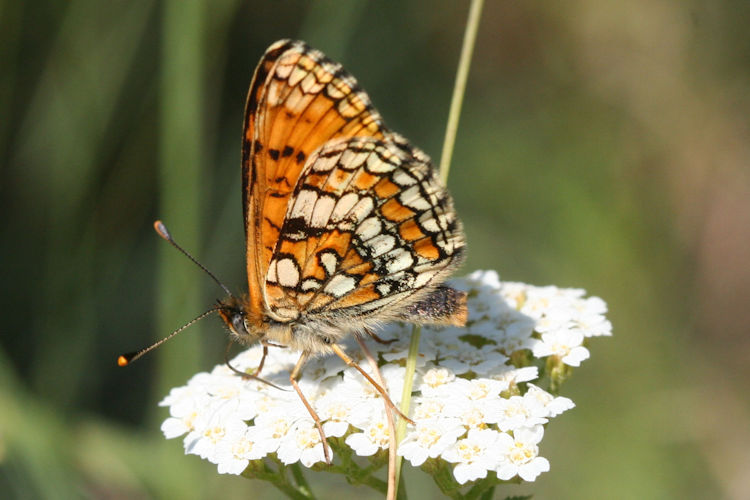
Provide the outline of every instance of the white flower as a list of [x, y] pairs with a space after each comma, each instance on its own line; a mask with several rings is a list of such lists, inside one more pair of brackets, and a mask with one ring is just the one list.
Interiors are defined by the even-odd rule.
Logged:
[[523, 428], [515, 430], [513, 437], [504, 433], [498, 438], [498, 445], [502, 455], [502, 463], [497, 467], [496, 471], [499, 479], [506, 480], [510, 479], [517, 475], [526, 481], [534, 481], [540, 473], [548, 471], [550, 467], [547, 459], [538, 456], [538, 444], [543, 436], [543, 426], [535, 426], [531, 428]]
[[553, 286], [546, 286], [544, 287], [533, 287], [527, 288], [525, 295], [525, 301], [520, 309], [520, 311], [536, 319], [540, 319], [548, 312], [554, 308], [555, 302], [566, 299], [563, 291]]
[[460, 413], [460, 408], [456, 401], [448, 397], [417, 397], [412, 400], [413, 410], [412, 419], [418, 421], [446, 417], [455, 416]]
[[326, 435], [330, 437], [340, 437], [344, 435], [348, 429], [351, 421], [355, 420], [359, 423], [365, 420], [369, 414], [369, 411], [362, 412], [362, 404], [358, 404], [357, 400], [350, 398], [342, 397], [334, 391], [320, 398], [316, 404], [319, 417], [324, 421], [323, 428]]
[[576, 308], [580, 313], [581, 316], [602, 316], [608, 312], [608, 308], [605, 302], [601, 298], [594, 296], [588, 298], [579, 300]]
[[493, 368], [504, 364], [508, 359], [506, 356], [495, 350], [495, 346], [491, 345], [486, 345], [479, 349], [474, 348], [468, 343], [462, 342], [461, 348], [456, 351], [453, 356], [447, 358], [442, 361], [442, 365], [452, 371], [457, 375], [464, 374], [470, 372], [481, 375], [491, 372]]
[[543, 357], [554, 355], [560, 358], [562, 362], [570, 366], [579, 366], [582, 361], [589, 358], [590, 354], [588, 350], [581, 345], [584, 339], [582, 332], [575, 330], [563, 329], [543, 333], [541, 336], [541, 341], [537, 342], [533, 348], [533, 352], [534, 356]]
[[370, 456], [376, 453], [380, 449], [385, 449], [389, 447], [390, 439], [390, 433], [387, 421], [384, 413], [364, 428], [364, 432], [351, 434], [347, 437], [345, 441], [355, 452], [358, 456]]
[[612, 326], [611, 322], [603, 317], [592, 317], [580, 319], [575, 321], [575, 326], [581, 330], [585, 337], [608, 336], [612, 336]]
[[304, 466], [309, 467], [318, 462], [324, 462], [325, 459], [323, 447], [319, 432], [313, 421], [309, 419], [304, 419], [297, 422], [294, 428], [290, 430], [281, 438], [277, 453], [278, 458], [285, 464], [290, 464], [300, 461]]
[[184, 440], [186, 453], [194, 454], [217, 464], [217, 453], [220, 442], [228, 435], [228, 429], [241, 422], [240, 420], [216, 411], [205, 414], [201, 414], [196, 418], [195, 429], [188, 434]]
[[[395, 345], [389, 350], [385, 352], [382, 352], [383, 359], [389, 362], [404, 360], [408, 357], [409, 347], [398, 344], [400, 345]], [[427, 357], [425, 353], [420, 351], [417, 355], [416, 360], [416, 367], [423, 367], [427, 362]]]
[[496, 339], [498, 348], [509, 355], [524, 349], [531, 349], [533, 345], [532, 333], [534, 329], [535, 323], [533, 319], [516, 311], [508, 310], [499, 318], [495, 327], [500, 329], [503, 333]]
[[[343, 383], [336, 389], [343, 392], [347, 392], [352, 396], [371, 398], [376, 398], [380, 401], [382, 406], [382, 399], [380, 393], [359, 371], [354, 368], [346, 368], [343, 373]], [[398, 405], [403, 387], [405, 368], [396, 364], [389, 364], [379, 368], [381, 375], [384, 380], [389, 397], [394, 404]], [[375, 379], [369, 364], [361, 366], [365, 372]]]
[[573, 313], [570, 302], [561, 298], [560, 300], [549, 301], [549, 306], [540, 317], [536, 320], [534, 329], [538, 332], [543, 333], [569, 328], [572, 324]]
[[470, 381], [458, 378], [452, 382], [441, 386], [435, 392], [433, 396], [450, 403], [443, 408], [442, 416], [456, 416], [466, 428], [482, 427], [488, 424], [496, 423], [501, 411], [501, 403], [505, 399], [500, 397], [500, 392], [508, 388], [506, 383], [490, 379], [475, 379]]
[[276, 451], [278, 444], [260, 433], [256, 427], [248, 427], [244, 422], [233, 421], [227, 424], [224, 437], [217, 446], [215, 456], [219, 473], [232, 474], [241, 474], [247, 466], [249, 461], [264, 457], [269, 453]]
[[512, 366], [503, 366], [490, 376], [496, 380], [507, 383], [509, 385], [516, 385], [519, 383], [538, 379], [539, 369], [535, 366], [531, 366], [520, 368], [516, 368]]
[[525, 396], [513, 396], [508, 399], [501, 399], [499, 402], [499, 415], [497, 421], [498, 428], [502, 431], [514, 430], [523, 427], [530, 427], [539, 424], [547, 423], [547, 416], [549, 413], [543, 404], [537, 399], [533, 397], [529, 398]]
[[420, 345], [420, 352], [424, 354], [426, 358], [431, 360], [438, 359], [449, 359], [461, 352], [469, 345], [458, 337], [466, 333], [466, 329], [454, 327], [446, 327], [432, 334], [423, 336], [423, 339]]
[[298, 422], [310, 418], [309, 414], [302, 402], [295, 396], [289, 396], [285, 393], [281, 401], [274, 401], [275, 404], [270, 411], [260, 414], [255, 418], [254, 423], [260, 430], [274, 439], [280, 440], [286, 436], [288, 432], [295, 428]]
[[487, 471], [496, 469], [499, 465], [502, 458], [498, 445], [499, 432], [488, 429], [474, 429], [470, 430], [467, 437], [458, 441], [442, 453], [442, 458], [449, 462], [456, 463], [454, 470], [454, 475], [457, 481], [461, 484], [486, 477]]
[[418, 387], [423, 396], [428, 396], [432, 393], [436, 392], [440, 387], [450, 383], [456, 379], [456, 375], [450, 369], [442, 367], [438, 367], [432, 366], [421, 376], [421, 382]]
[[193, 423], [198, 414], [198, 410], [197, 409], [180, 416], [173, 416], [165, 420], [162, 424], [160, 428], [162, 432], [167, 439], [173, 439], [193, 430], [194, 430]]
[[585, 337], [604, 336], [612, 336], [612, 324], [603, 316], [607, 311], [607, 307], [603, 300], [598, 297], [591, 297], [576, 301], [572, 310], [572, 323], [574, 327], [582, 331]]
[[210, 374], [202, 372], [195, 375], [189, 380], [187, 385], [180, 387], [171, 389], [169, 393], [159, 404], [159, 406], [168, 406], [173, 409], [184, 403], [192, 406], [196, 404], [196, 399], [207, 397], [205, 386], [210, 382], [211, 378]]
[[469, 380], [462, 379], [455, 381], [459, 384], [465, 386], [464, 395], [472, 400], [493, 399], [497, 399], [501, 392], [507, 390], [509, 385], [507, 382], [484, 378]]
[[527, 294], [530, 286], [524, 283], [514, 282], [504, 282], [500, 284], [500, 294], [512, 309], [519, 310], [523, 307], [527, 299]]
[[[453, 462], [455, 479], [462, 484], [486, 477], [487, 471], [495, 471], [502, 480], [518, 476], [530, 482], [549, 468], [549, 463], [538, 455], [544, 424], [575, 405], [570, 399], [550, 394], [540, 387], [546, 380], [538, 380], [546, 356], [555, 356], [568, 366], [576, 366], [590, 355], [582, 343], [588, 337], [612, 334], [605, 302], [595, 297], [586, 298], [582, 290], [501, 282], [494, 271], [478, 272], [450, 284], [468, 294], [468, 321], [466, 327], [423, 326], [410, 407], [415, 426], [409, 426], [397, 452], [416, 467], [431, 459]], [[308, 468], [325, 460], [320, 433], [307, 409], [289, 382], [289, 374], [299, 360], [299, 353], [270, 346], [261, 375], [276, 388], [254, 379], [244, 379], [223, 364], [191, 378], [185, 386], [172, 389], [159, 405], [168, 407], [169, 415], [161, 426], [166, 438], [183, 437], [184, 450], [215, 463], [220, 473], [241, 474], [250, 462], [271, 456], [285, 464], [300, 463]], [[389, 447], [390, 437], [383, 397], [360, 372], [333, 355], [310, 359], [297, 383], [309, 404], [315, 409], [327, 438], [346, 437], [344, 443], [360, 456], [371, 456]], [[379, 360], [386, 391], [396, 406], [401, 401], [412, 326], [395, 322], [384, 325], [377, 335], [393, 342], [386, 344], [367, 342], [375, 359]], [[263, 356], [263, 346], [257, 345], [237, 355], [230, 363], [238, 370], [254, 374]], [[345, 336], [342, 347], [365, 372], [378, 379], [351, 335]]]
[[[195, 430], [195, 421], [202, 410], [208, 403], [210, 399], [205, 393], [203, 388], [198, 389], [197, 384], [189, 384], [188, 386], [172, 389], [169, 395], [160, 403], [160, 406], [170, 406], [170, 417], [165, 420], [162, 424], [161, 429], [167, 439], [171, 439], [193, 431]], [[194, 376], [192, 380], [197, 379]]]
[[566, 411], [575, 407], [573, 401], [568, 398], [560, 396], [556, 397], [540, 388], [532, 384], [528, 384], [529, 390], [523, 397], [527, 400], [535, 399], [544, 407], [549, 417], [554, 417]]
[[493, 400], [477, 402], [478, 401], [464, 400], [461, 405], [462, 409], [458, 416], [463, 424], [466, 428], [482, 428], [487, 424], [493, 424], [497, 423], [499, 411], [500, 400]]
[[466, 430], [457, 418], [437, 418], [417, 422], [416, 428], [410, 432], [400, 444], [398, 453], [408, 460], [415, 467], [422, 465], [427, 458], [435, 458], [455, 443], [457, 438], [464, 434]]
[[473, 272], [465, 278], [465, 281], [473, 285], [485, 286], [494, 290], [501, 288], [501, 284], [498, 273], [494, 270], [478, 270]]

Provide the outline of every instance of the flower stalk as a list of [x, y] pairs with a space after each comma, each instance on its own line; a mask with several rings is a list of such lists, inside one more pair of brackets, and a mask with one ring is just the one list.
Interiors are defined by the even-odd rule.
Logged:
[[[467, 21], [451, 102], [440, 161], [439, 172], [443, 183], [447, 185], [450, 167], [467, 80], [482, 11], [484, 0], [472, 0]], [[410, 407], [411, 390], [416, 367], [416, 362], [422, 328], [418, 325], [414, 325], [411, 334], [411, 340], [406, 365], [406, 380], [402, 397], [402, 405], [400, 409], [402, 413], [408, 414]], [[406, 430], [406, 422], [402, 420], [398, 425], [396, 439], [398, 444], [404, 439]], [[396, 487], [399, 485], [402, 462], [400, 456], [396, 463]]]

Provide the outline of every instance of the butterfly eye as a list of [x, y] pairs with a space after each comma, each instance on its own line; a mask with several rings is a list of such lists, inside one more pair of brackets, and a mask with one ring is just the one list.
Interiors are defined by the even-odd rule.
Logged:
[[241, 311], [237, 311], [232, 314], [231, 319], [232, 324], [233, 328], [238, 335], [242, 335], [244, 336], [249, 335], [245, 318], [245, 313]]

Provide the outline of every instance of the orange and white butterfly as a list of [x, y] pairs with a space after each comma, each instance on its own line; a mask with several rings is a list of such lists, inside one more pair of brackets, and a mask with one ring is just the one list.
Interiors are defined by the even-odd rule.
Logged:
[[462, 261], [466, 242], [451, 199], [427, 156], [404, 138], [388, 130], [366, 94], [340, 65], [301, 41], [280, 40], [269, 47], [255, 72], [246, 103], [242, 156], [243, 202], [249, 294], [241, 298], [231, 297], [221, 303], [220, 313], [235, 339], [244, 343], [260, 340], [281, 344], [303, 352], [303, 356], [331, 352], [331, 348], [346, 334], [361, 334], [382, 321], [407, 320], [418, 323], [464, 324], [466, 313], [464, 294], [439, 285]]
[[[280, 40], [269, 47], [257, 67], [247, 96], [242, 152], [243, 205], [249, 294], [241, 297], [230, 295], [215, 307], [235, 341], [245, 344], [261, 342], [266, 353], [269, 346], [283, 346], [302, 352], [289, 379], [318, 426], [327, 461], [331, 462], [320, 421], [297, 385], [296, 379], [309, 356], [334, 353], [356, 366], [338, 344], [345, 335], [374, 336], [370, 329], [385, 321], [463, 325], [467, 315], [465, 294], [441, 284], [462, 261], [465, 247], [464, 235], [451, 198], [426, 155], [387, 127], [356, 80], [337, 63], [300, 41]], [[119, 357], [123, 366], [154, 347]], [[384, 390], [362, 369], [355, 366], [393, 406]], [[157, 220], [156, 231], [176, 246], [165, 227]], [[264, 361], [254, 374], [246, 375], [256, 379]]]
[[346, 334], [364, 335], [381, 322], [395, 320], [463, 325], [466, 319], [465, 294], [440, 285], [462, 261], [465, 247], [464, 235], [451, 198], [426, 154], [386, 127], [367, 95], [341, 65], [300, 41], [280, 40], [269, 47], [255, 71], [246, 102], [242, 155], [243, 203], [249, 295], [240, 298], [231, 296], [220, 303], [218, 311], [235, 340], [247, 344], [259, 341], [267, 345], [279, 344], [302, 352], [290, 380], [305, 401], [294, 380], [309, 355], [343, 352], [336, 345]]

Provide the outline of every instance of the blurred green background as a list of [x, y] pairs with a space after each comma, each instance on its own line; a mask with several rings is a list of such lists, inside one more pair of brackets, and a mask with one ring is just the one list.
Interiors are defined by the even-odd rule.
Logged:
[[[0, 353], [0, 495], [4, 498], [275, 498], [279, 493], [263, 484], [217, 474], [215, 465], [184, 454], [180, 440], [164, 441], [158, 429], [167, 412], [155, 405], [170, 388], [221, 362], [226, 336], [217, 319], [208, 319], [127, 370], [115, 367], [115, 354], [144, 346], [197, 315], [223, 294], [211, 281], [153, 233], [151, 221], [162, 217], [178, 240], [236, 291], [246, 287], [240, 194], [240, 135], [245, 94], [258, 59], [271, 42], [283, 37], [302, 38], [345, 64], [369, 93], [389, 124], [438, 159], [468, 6], [466, 2], [199, 1], [0, 1], [0, 113], [2, 321]], [[485, 5], [449, 182], [468, 233], [469, 259], [463, 271], [492, 267], [508, 280], [584, 288], [608, 301], [615, 337], [592, 340], [592, 356], [562, 389], [578, 406], [549, 425], [541, 451], [552, 466], [536, 483], [499, 490], [497, 494], [535, 493], [537, 498], [743, 498], [750, 496], [750, 98], [750, 3], [745, 0], [489, 1]], [[312, 473], [313, 487], [322, 498], [336, 494], [376, 495]], [[412, 498], [431, 498], [437, 490], [417, 473], [405, 473]]]

